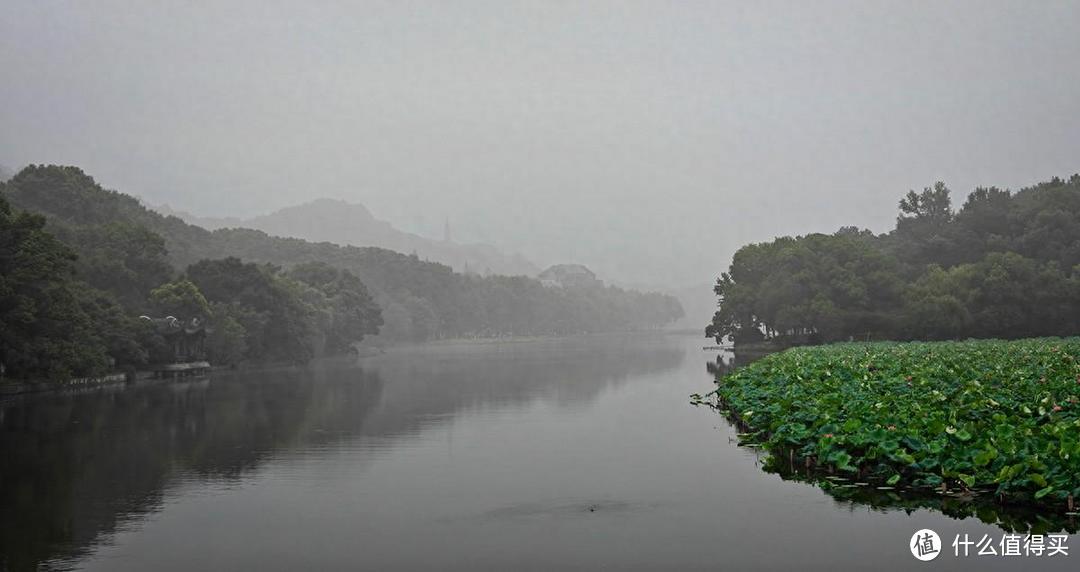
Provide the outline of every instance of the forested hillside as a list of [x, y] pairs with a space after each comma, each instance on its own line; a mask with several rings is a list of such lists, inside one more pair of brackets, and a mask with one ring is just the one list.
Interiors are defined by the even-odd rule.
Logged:
[[380, 312], [364, 285], [349, 273], [316, 262], [299, 266], [286, 273], [275, 267], [242, 262], [235, 258], [201, 261], [178, 273], [167, 261], [164, 239], [143, 227], [122, 221], [90, 226], [59, 222], [47, 225], [45, 216], [14, 209], [0, 192], [0, 361], [5, 379], [64, 379], [80, 375], [93, 375], [119, 369], [129, 372], [147, 365], [175, 362], [177, 347], [167, 339], [183, 325], [205, 333], [205, 346], [194, 359], [209, 358], [221, 366], [246, 361], [303, 362], [317, 355], [339, 352], [377, 331], [382, 322]]
[[779, 238], [771, 242], [745, 246], [736, 253], [729, 270], [716, 281], [719, 309], [705, 332], [719, 340], [733, 338], [737, 343], [770, 339], [795, 343], [857, 339], [902, 339], [1009, 338], [1080, 334], [1080, 174], [1065, 180], [1056, 178], [1016, 192], [994, 188], [979, 188], [970, 193], [959, 209], [953, 209], [949, 189], [941, 182], [920, 192], [910, 191], [899, 203], [900, 212], [894, 231], [880, 235], [848, 226], [831, 235], [821, 234]]
[[4, 330], [0, 358], [15, 374], [57, 376], [101, 370], [109, 365], [136, 366], [164, 358], [137, 317], [141, 314], [213, 317], [208, 350], [216, 361], [267, 360], [304, 361], [316, 355], [344, 350], [363, 337], [381, 331], [390, 340], [421, 340], [457, 336], [543, 335], [655, 328], [681, 317], [682, 309], [672, 297], [608, 287], [548, 288], [527, 277], [483, 277], [454, 273], [449, 267], [380, 248], [359, 248], [270, 236], [260, 231], [241, 229], [209, 231], [144, 208], [134, 197], [103, 188], [76, 167], [28, 166], [0, 187], [4, 209], [0, 263], [6, 265], [0, 287], [0, 324]]
[[505, 254], [489, 244], [462, 244], [448, 240], [434, 240], [399, 230], [389, 223], [377, 218], [362, 205], [338, 200], [319, 199], [310, 202], [278, 210], [272, 213], [247, 219], [200, 217], [164, 208], [158, 209], [165, 214], [174, 214], [188, 223], [211, 230], [226, 228], [246, 228], [260, 230], [274, 236], [294, 237], [314, 242], [329, 242], [341, 245], [375, 246], [403, 253], [416, 253], [419, 257], [448, 265], [457, 271], [485, 274], [520, 275], [534, 275], [540, 270], [521, 256]]

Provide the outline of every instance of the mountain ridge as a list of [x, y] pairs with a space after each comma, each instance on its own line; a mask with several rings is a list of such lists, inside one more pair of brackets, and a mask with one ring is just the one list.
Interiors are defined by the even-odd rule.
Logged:
[[685, 314], [677, 299], [659, 293], [630, 291], [612, 287], [577, 289], [547, 288], [538, 279], [526, 276], [480, 275], [454, 272], [450, 266], [380, 247], [343, 245], [270, 235], [264, 231], [247, 228], [223, 228], [212, 231], [151, 209], [135, 196], [103, 188], [91, 177], [75, 166], [30, 165], [0, 187], [0, 195], [14, 207], [47, 217], [47, 229], [127, 228], [157, 237], [169, 263], [180, 273], [201, 261], [231, 258], [288, 269], [314, 261], [353, 273], [370, 290], [382, 312], [383, 324], [378, 337], [391, 341], [421, 341], [454, 337], [486, 338], [512, 336], [558, 335], [660, 328]]
[[175, 216], [188, 223], [211, 230], [230, 228], [245, 228], [263, 231], [270, 235], [353, 246], [374, 246], [405, 253], [415, 253], [418, 257], [448, 265], [456, 271], [468, 273], [535, 276], [541, 269], [519, 254], [506, 254], [493, 245], [485, 243], [461, 243], [445, 240], [440, 241], [400, 230], [391, 223], [378, 218], [363, 204], [328, 198], [318, 198], [307, 202], [279, 209], [267, 214], [247, 218], [231, 217], [202, 217], [174, 209], [167, 205], [151, 207], [164, 214]]

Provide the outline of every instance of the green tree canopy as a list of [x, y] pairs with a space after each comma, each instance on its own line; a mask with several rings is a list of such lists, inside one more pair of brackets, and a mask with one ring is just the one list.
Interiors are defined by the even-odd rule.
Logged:
[[83, 286], [76, 284], [73, 279], [74, 252], [45, 230], [45, 217], [15, 210], [0, 196], [0, 361], [4, 366], [7, 376], [28, 378], [43, 377], [59, 379], [71, 375], [88, 374], [104, 370], [107, 365], [107, 349], [97, 331], [91, 315], [81, 303]]
[[186, 276], [212, 303], [230, 306], [230, 314], [247, 332], [248, 357], [257, 361], [278, 360], [304, 362], [315, 356], [315, 349], [313, 345], [315, 309], [301, 299], [293, 282], [284, 278], [276, 267], [246, 263], [234, 257], [216, 260], [203, 260], [187, 268]]
[[[233, 257], [249, 262], [291, 268], [311, 262], [320, 262], [358, 277], [391, 319], [379, 330], [383, 338], [419, 340], [456, 336], [538, 335], [609, 331], [657, 327], [677, 319], [683, 310], [674, 298], [658, 294], [652, 296], [612, 287], [578, 288], [544, 288], [538, 279], [520, 276], [477, 276], [454, 272], [450, 267], [381, 248], [344, 246], [271, 236], [251, 229], [224, 229], [211, 232], [149, 210], [131, 196], [101, 188], [93, 179], [75, 167], [32, 165], [19, 172], [4, 190], [14, 205], [48, 215], [51, 226], [81, 228], [120, 223], [142, 227], [163, 238], [169, 263], [178, 270], [204, 261]], [[209, 301], [229, 298], [203, 289]], [[152, 288], [169, 279], [163, 278], [149, 283]], [[108, 254], [110, 258], [127, 260], [126, 256]], [[152, 249], [145, 248], [139, 251], [150, 255]]]
[[209, 303], [197, 286], [188, 279], [182, 278], [162, 285], [150, 292], [150, 301], [153, 309], [160, 316], [173, 316], [183, 321], [187, 321], [193, 318], [208, 319], [214, 317]]
[[311, 262], [296, 266], [288, 272], [288, 277], [314, 290], [314, 294], [308, 298], [322, 317], [320, 329], [325, 333], [325, 344], [328, 352], [337, 353], [345, 351], [368, 335], [377, 334], [383, 322], [381, 310], [361, 280], [347, 270], [340, 270], [322, 262]]
[[816, 234], [780, 238], [768, 243], [747, 245], [736, 252], [728, 272], [721, 274], [715, 287], [720, 306], [706, 332], [711, 338], [745, 341], [779, 337], [791, 341], [827, 341], [851, 338], [944, 339], [974, 336], [1011, 338], [1042, 335], [1076, 335], [1080, 328], [1080, 174], [1066, 181], [1058, 178], [1013, 193], [992, 187], [973, 190], [957, 213], [952, 211], [949, 189], [941, 182], [918, 193], [911, 191], [900, 202], [900, 214], [893, 232], [879, 236], [847, 226], [833, 235]]

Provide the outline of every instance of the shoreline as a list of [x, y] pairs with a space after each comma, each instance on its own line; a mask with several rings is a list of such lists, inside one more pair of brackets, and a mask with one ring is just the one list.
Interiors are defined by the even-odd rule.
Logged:
[[278, 362], [237, 364], [232, 366], [211, 365], [206, 375], [156, 378], [154, 369], [137, 370], [134, 374], [115, 372], [97, 376], [80, 377], [65, 381], [6, 380], [0, 384], [0, 401], [11, 397], [63, 392], [75, 390], [92, 389], [123, 385], [139, 385], [146, 382], [173, 382], [192, 379], [207, 379], [215, 372], [231, 372], [235, 371], [254, 372], [284, 368], [306, 367], [310, 364], [325, 360], [358, 360], [375, 357], [394, 351], [457, 346], [480, 346], [518, 344], [571, 339], [634, 335], [688, 335], [693, 332], [682, 330], [639, 330], [620, 332], [603, 332], [542, 336], [514, 336], [485, 338], [475, 337], [460, 337], [412, 342], [393, 342], [376, 345], [359, 345], [355, 354], [328, 355], [316, 358], [305, 364]]

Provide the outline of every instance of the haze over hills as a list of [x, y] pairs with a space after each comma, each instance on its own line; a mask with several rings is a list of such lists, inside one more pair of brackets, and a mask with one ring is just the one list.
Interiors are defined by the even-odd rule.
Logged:
[[[302, 204], [280, 209], [269, 214], [247, 218], [233, 217], [202, 217], [174, 209], [166, 205], [152, 208], [161, 213], [178, 217], [188, 223], [210, 230], [230, 228], [245, 228], [263, 231], [269, 235], [354, 246], [375, 246], [407, 254], [415, 253], [418, 257], [451, 266], [456, 271], [489, 274], [537, 276], [541, 269], [520, 254], [506, 254], [493, 245], [483, 243], [461, 244], [448, 239], [436, 240], [400, 230], [388, 221], [377, 218], [362, 204], [335, 199], [321, 198]], [[626, 282], [608, 277], [608, 281], [630, 289], [662, 292], [674, 295], [688, 312], [672, 326], [681, 329], [701, 329], [712, 315], [716, 304], [711, 282], [678, 287], [671, 284]], [[578, 262], [568, 255], [557, 257], [566, 262]]]
[[480, 243], [462, 244], [455, 242], [447, 235], [440, 241], [401, 231], [388, 222], [376, 218], [364, 205], [340, 200], [322, 198], [294, 206], [284, 208], [268, 214], [245, 219], [200, 217], [165, 206], [153, 208], [164, 214], [176, 216], [189, 223], [211, 230], [226, 228], [246, 228], [260, 230], [271, 235], [354, 246], [375, 246], [407, 254], [415, 253], [418, 257], [448, 265], [457, 271], [483, 274], [520, 275], [535, 276], [540, 269], [519, 254], [505, 254], [493, 245]]
[[1079, 2], [1009, 3], [860, 3], [828, 11], [815, 3], [792, 3], [779, 14], [761, 3], [612, 3], [489, 2], [468, 11], [456, 3], [432, 3], [423, 10], [402, 2], [320, 4], [251, 2], [208, 3], [195, 10], [148, 2], [118, 11], [93, 9], [85, 2], [6, 1], [0, 64], [11, 79], [0, 92], [0, 160], [12, 168], [35, 162], [81, 165], [113, 188], [137, 190], [146, 200], [203, 215], [249, 217], [324, 196], [360, 202], [398, 229], [438, 239], [447, 215], [457, 241], [491, 243], [505, 252], [520, 252], [541, 268], [558, 263], [582, 263], [611, 284], [663, 282], [669, 288], [715, 281], [740, 245], [841, 227], [854, 221], [879, 234], [893, 227], [896, 196], [939, 179], [959, 190], [994, 184], [1015, 189], [1048, 173], [1073, 173], [1080, 139]]
[[675, 329], [702, 330], [703, 326], [700, 317], [705, 316], [707, 321], [713, 316], [717, 308], [717, 297], [713, 290], [714, 284], [704, 282], [694, 285], [686, 286], [679, 288], [657, 288], [656, 290], [673, 296], [678, 299], [683, 308], [685, 313], [683, 317], [673, 323], [671, 327]]
[[[420, 341], [455, 337], [486, 338], [512, 336], [553, 335], [660, 328], [684, 315], [677, 299], [658, 293], [645, 293], [597, 284], [586, 287], [547, 287], [534, 277], [497, 275], [483, 276], [454, 272], [449, 266], [381, 247], [344, 245], [271, 235], [251, 228], [206, 229], [149, 209], [135, 197], [103, 188], [76, 166], [31, 165], [0, 187], [0, 194], [12, 207], [47, 216], [49, 230], [61, 236], [84, 260], [102, 261], [98, 264], [145, 266], [143, 253], [150, 252], [157, 267], [162, 260], [176, 272], [190, 272], [194, 265], [234, 257], [222, 263], [235, 266], [244, 262], [273, 265], [265, 272], [292, 271], [300, 266], [316, 263], [353, 274], [368, 288], [383, 313], [379, 337], [388, 341]], [[138, 269], [118, 268], [105, 274], [103, 284], [112, 289], [120, 276], [141, 277]], [[167, 275], [150, 277], [132, 298], [139, 302], [149, 290], [170, 280]], [[232, 292], [245, 289], [235, 285], [220, 290]], [[118, 280], [125, 287], [132, 281]], [[277, 302], [266, 307], [278, 309]], [[284, 285], [279, 292], [290, 292]]]
[[[483, 243], [459, 243], [452, 240], [438, 240], [401, 230], [392, 223], [377, 217], [363, 204], [336, 199], [321, 198], [261, 215], [249, 217], [202, 217], [164, 204], [155, 206], [138, 197], [146, 207], [167, 217], [173, 216], [188, 224], [208, 230], [245, 229], [260, 231], [272, 236], [348, 246], [383, 248], [404, 254], [416, 254], [418, 258], [447, 265], [457, 272], [483, 275], [524, 276], [537, 277], [542, 269], [520, 253], [507, 254], [494, 245]], [[667, 294], [675, 297], [685, 310], [684, 314], [668, 327], [676, 329], [702, 329], [715, 311], [716, 301], [711, 282], [683, 285], [654, 281], [648, 282], [620, 280], [605, 273], [601, 275], [607, 283], [626, 289]], [[0, 182], [10, 177], [15, 173], [0, 162]], [[556, 258], [564, 263], [580, 262], [571, 253]]]

